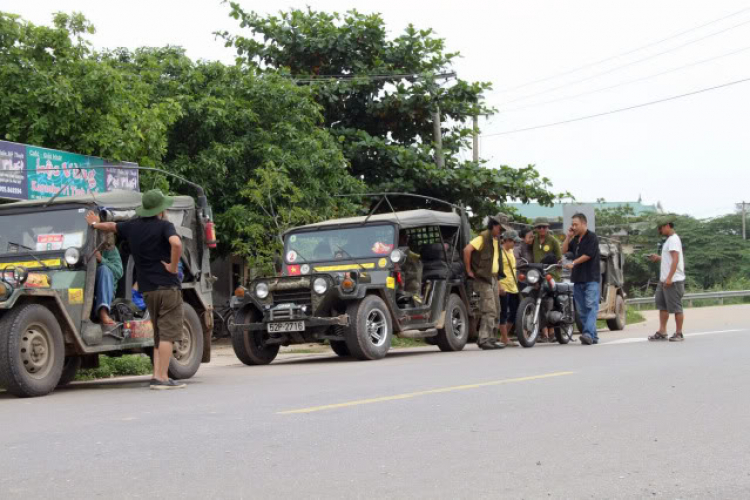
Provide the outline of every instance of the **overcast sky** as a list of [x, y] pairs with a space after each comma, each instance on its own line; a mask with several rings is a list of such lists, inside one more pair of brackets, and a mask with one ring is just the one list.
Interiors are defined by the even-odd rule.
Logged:
[[[679, 95], [750, 77], [750, 9], [699, 29], [694, 28], [750, 7], [750, 0], [631, 0], [622, 3], [611, 0], [440, 1], [282, 0], [239, 0], [246, 9], [271, 14], [290, 7], [335, 11], [381, 12], [393, 36], [411, 22], [419, 28], [431, 27], [447, 40], [447, 49], [463, 53], [455, 68], [461, 79], [492, 82], [495, 90], [486, 97], [501, 112], [481, 125], [483, 134], [493, 134], [582, 117]], [[516, 133], [482, 137], [480, 154], [494, 165], [505, 164], [515, 167], [533, 164], [554, 183], [554, 190], [571, 192], [580, 201], [636, 201], [640, 195], [647, 204], [661, 201], [666, 210], [706, 217], [732, 212], [735, 202], [750, 201], [750, 81], [656, 105], [562, 125]], [[227, 16], [228, 7], [217, 0], [131, 0], [124, 2], [80, 0], [0, 0], [0, 10], [16, 13], [35, 23], [49, 23], [54, 11], [81, 11], [97, 26], [93, 41], [96, 47], [183, 45], [191, 57], [232, 62], [234, 53], [211, 35], [216, 30], [240, 31], [236, 22]], [[679, 37], [575, 72], [569, 71], [687, 31]], [[523, 84], [563, 73], [558, 77], [528, 85]], [[653, 78], [648, 77], [683, 66], [690, 66]], [[580, 95], [612, 86], [619, 87]]]

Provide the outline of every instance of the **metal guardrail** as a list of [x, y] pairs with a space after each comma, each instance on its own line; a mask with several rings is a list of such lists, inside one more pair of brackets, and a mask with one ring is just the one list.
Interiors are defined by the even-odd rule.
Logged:
[[[683, 302], [687, 302], [689, 306], [692, 306], [692, 302], [696, 300], [701, 300], [708, 299], [719, 300], [719, 303], [723, 305], [723, 300], [727, 298], [744, 297], [750, 297], [750, 290], [744, 290], [742, 291], [728, 291], [706, 292], [686, 294], [683, 297]], [[637, 306], [655, 303], [655, 297], [644, 297], [642, 298], [634, 298], [626, 300], [626, 304]]]

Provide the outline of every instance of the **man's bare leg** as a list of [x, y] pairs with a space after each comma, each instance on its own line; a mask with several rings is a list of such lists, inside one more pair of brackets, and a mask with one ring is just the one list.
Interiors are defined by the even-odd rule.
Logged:
[[658, 333], [663, 334], [661, 335], [666, 335], [668, 319], [669, 319], [669, 312], [664, 310], [660, 310], [659, 313], [660, 327], [658, 331]]
[[682, 333], [683, 329], [684, 313], [677, 313], [675, 315], [676, 329], [676, 333]]
[[160, 372], [160, 362], [159, 349], [155, 346], [153, 349], [153, 374], [152, 378], [157, 380]]
[[161, 381], [168, 381], [168, 370], [173, 348], [173, 343], [168, 341], [161, 340], [157, 351], [155, 347], [155, 362], [158, 358], [158, 371], [155, 371], [155, 378]]
[[508, 332], [508, 325], [506, 324], [502, 324], [504, 325], [500, 325], [501, 341], [504, 344], [508, 345], [510, 342], [509, 343]]

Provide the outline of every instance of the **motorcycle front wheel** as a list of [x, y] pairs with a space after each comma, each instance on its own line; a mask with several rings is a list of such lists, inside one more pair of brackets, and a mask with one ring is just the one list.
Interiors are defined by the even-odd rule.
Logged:
[[536, 307], [536, 300], [532, 297], [526, 297], [521, 302], [519, 306], [516, 318], [516, 334], [518, 341], [523, 347], [527, 348], [534, 347], [539, 333], [541, 318], [538, 319], [536, 325], [534, 325], [534, 319]]

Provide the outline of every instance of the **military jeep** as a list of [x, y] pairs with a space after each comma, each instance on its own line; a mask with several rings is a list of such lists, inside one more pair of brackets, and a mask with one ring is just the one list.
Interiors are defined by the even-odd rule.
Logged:
[[[111, 309], [114, 327], [100, 325], [93, 310], [97, 266], [96, 251], [101, 249], [108, 235], [88, 228], [84, 215], [89, 210], [99, 212], [104, 220], [115, 222], [135, 218], [135, 210], [141, 203], [141, 193], [129, 191], [114, 191], [104, 194], [16, 202], [0, 205], [0, 385], [10, 393], [20, 397], [40, 396], [72, 381], [78, 369], [98, 366], [99, 354], [114, 356], [137, 353], [153, 354], [153, 329], [148, 313], [135, 306], [131, 300], [135, 276], [133, 260], [124, 242], [116, 242], [125, 271]], [[209, 273], [209, 246], [213, 233], [209, 209], [202, 197], [203, 207], [197, 207], [192, 197], [178, 196], [167, 214], [183, 241], [183, 258], [184, 334], [182, 340], [175, 343], [174, 356], [169, 368], [170, 377], [178, 379], [193, 377], [202, 362], [210, 361], [210, 338], [212, 327], [212, 279]]]
[[240, 360], [247, 365], [264, 365], [275, 359], [281, 346], [327, 341], [337, 355], [372, 360], [383, 358], [390, 350], [392, 337], [421, 338], [445, 351], [458, 351], [464, 348], [471, 332], [474, 313], [460, 255], [470, 236], [469, 224], [465, 212], [457, 206], [451, 212], [421, 209], [333, 220], [292, 229], [283, 235], [284, 252], [279, 276], [256, 279], [244, 290], [244, 296], [232, 298], [232, 308], [237, 312], [232, 334], [234, 351]]

